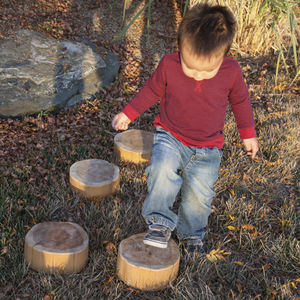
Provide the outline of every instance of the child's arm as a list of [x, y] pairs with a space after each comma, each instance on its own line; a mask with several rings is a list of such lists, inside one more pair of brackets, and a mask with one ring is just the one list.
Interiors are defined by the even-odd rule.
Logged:
[[164, 96], [166, 83], [165, 73], [164, 58], [163, 58], [151, 78], [149, 78], [144, 86], [133, 98], [125, 107], [122, 111], [114, 117], [112, 121], [112, 125], [115, 130], [126, 130], [131, 122], [132, 122], [141, 114], [157, 102]]
[[232, 86], [229, 97], [229, 101], [237, 124], [240, 136], [243, 141], [243, 143], [248, 155], [253, 159], [254, 159], [258, 150], [258, 143], [255, 132], [255, 124], [250, 99], [249, 92], [243, 77], [242, 70], [238, 67], [236, 70], [235, 80]]

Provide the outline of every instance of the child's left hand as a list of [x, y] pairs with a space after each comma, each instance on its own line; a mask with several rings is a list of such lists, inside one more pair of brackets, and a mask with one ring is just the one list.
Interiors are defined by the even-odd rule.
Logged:
[[252, 159], [254, 159], [258, 150], [258, 142], [256, 137], [252, 138], [246, 139], [243, 139], [243, 143], [245, 148], [247, 152], [247, 155], [251, 156]]

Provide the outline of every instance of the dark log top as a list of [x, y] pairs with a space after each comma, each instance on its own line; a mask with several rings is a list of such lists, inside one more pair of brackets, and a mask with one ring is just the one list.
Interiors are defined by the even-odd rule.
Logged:
[[118, 176], [118, 169], [115, 165], [104, 160], [94, 159], [85, 160], [79, 161], [73, 164], [70, 169], [70, 175], [75, 179], [84, 184], [93, 186], [97, 186], [106, 184], [110, 184], [113, 181], [117, 180]]
[[131, 129], [126, 131], [125, 131], [116, 135], [114, 139], [114, 142], [120, 147], [126, 150], [135, 152], [146, 153], [151, 152], [153, 140], [153, 134], [154, 133], [141, 130]]
[[36, 225], [29, 231], [26, 237], [27, 239], [34, 248], [42, 251], [55, 252], [65, 253], [66, 252], [75, 252], [79, 250], [85, 246], [88, 241], [88, 236], [79, 225], [69, 222], [44, 222]]

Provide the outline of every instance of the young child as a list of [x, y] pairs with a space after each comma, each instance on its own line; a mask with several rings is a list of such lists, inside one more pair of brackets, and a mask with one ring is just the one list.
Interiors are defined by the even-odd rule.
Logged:
[[[240, 135], [247, 153], [253, 160], [258, 150], [258, 144], [255, 135], [253, 115], [248, 92], [240, 67], [235, 60], [226, 56], [230, 48], [235, 32], [235, 21], [231, 12], [225, 7], [200, 4], [189, 10], [179, 26], [178, 41], [179, 52], [171, 53], [164, 56], [153, 75], [139, 92], [123, 110], [113, 118], [112, 125], [115, 130], [126, 130], [129, 124], [150, 107], [160, 100], [160, 113], [153, 122], [156, 127], [150, 163], [146, 170], [148, 189], [148, 194], [142, 208], [142, 213], [148, 227], [144, 240], [145, 244], [163, 248], [167, 247], [171, 233], [176, 227], [178, 237], [185, 242], [187, 252], [203, 255], [202, 241], [211, 210], [211, 202], [215, 194], [213, 188], [218, 175], [224, 141], [223, 128], [228, 101], [235, 117]], [[172, 210], [173, 203], [181, 188], [181, 201], [177, 216]]]

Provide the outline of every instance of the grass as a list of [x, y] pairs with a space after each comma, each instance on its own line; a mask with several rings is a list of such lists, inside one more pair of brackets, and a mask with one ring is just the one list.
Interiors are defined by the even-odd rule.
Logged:
[[[297, 74], [291, 81], [295, 80], [299, 75], [299, 39], [300, 32], [299, 23], [299, 3], [295, 0], [243, 0], [239, 1], [233, 0], [213, 0], [208, 2], [229, 7], [232, 11], [237, 21], [237, 31], [233, 42], [232, 49], [237, 52], [243, 55], [266, 55], [272, 49], [278, 58], [277, 65], [277, 71], [280, 65], [284, 66], [287, 74], [290, 74], [285, 60], [289, 57], [294, 57], [293, 67]], [[200, 0], [187, 0], [184, 2], [189, 3], [190, 7], [206, 1]], [[278, 74], [276, 71], [275, 82], [276, 86], [278, 79]]]
[[[44, 112], [34, 117], [25, 117], [19, 120], [0, 120], [0, 203], [0, 299], [210, 299], [298, 299], [300, 286], [300, 230], [299, 225], [300, 173], [299, 80], [295, 80], [293, 87], [289, 87], [291, 80], [279, 66], [279, 85], [274, 89], [276, 62], [272, 65], [267, 57], [263, 57], [263, 63], [256, 63], [254, 58], [239, 57], [250, 89], [260, 146], [258, 157], [254, 162], [246, 156], [241, 144], [232, 114], [228, 113], [225, 128], [226, 142], [218, 181], [215, 186], [216, 193], [204, 243], [208, 257], [194, 260], [182, 255], [178, 277], [164, 291], [146, 292], [130, 288], [116, 277], [117, 248], [120, 242], [129, 236], [146, 230], [141, 214], [141, 207], [146, 196], [145, 165], [136, 165], [123, 162], [119, 164], [121, 175], [120, 186], [116, 194], [103, 199], [97, 203], [83, 200], [70, 188], [68, 174], [71, 165], [80, 159], [95, 158], [113, 161], [113, 132], [110, 123], [113, 115], [121, 109], [124, 103], [114, 100], [120, 97], [126, 102], [134, 92], [119, 90], [140, 75], [125, 74], [126, 66], [122, 66], [120, 77], [109, 91], [94, 100], [59, 112]], [[70, 221], [80, 224], [90, 237], [88, 265], [79, 274], [65, 275], [48, 275], [31, 270], [24, 261], [24, 237], [33, 225], [45, 221]], [[151, 131], [157, 106], [136, 121], [132, 127]], [[288, 66], [293, 65], [293, 61], [287, 59]], [[252, 70], [246, 71], [249, 64]], [[262, 67], [266, 61], [268, 66]]]
[[[252, 161], [244, 155], [232, 115], [228, 115], [225, 130], [227, 140], [219, 178], [215, 187], [217, 194], [214, 200], [204, 247], [208, 253], [212, 250], [220, 250], [215, 262], [205, 259], [194, 261], [182, 255], [178, 278], [164, 290], [157, 292], [144, 292], [132, 289], [120, 281], [116, 275], [117, 247], [121, 240], [131, 235], [146, 230], [140, 211], [146, 194], [145, 165], [137, 165], [120, 162], [121, 178], [120, 187], [116, 194], [97, 203], [85, 201], [72, 191], [68, 182], [68, 172], [70, 165], [78, 160], [97, 157], [113, 162], [113, 141], [108, 121], [102, 120], [101, 136], [81, 134], [75, 144], [70, 142], [71, 137], [60, 138], [55, 135], [50, 143], [34, 153], [27, 153], [23, 162], [16, 160], [0, 178], [0, 226], [1, 230], [0, 283], [0, 298], [11, 299], [166, 299], [296, 299], [299, 287], [299, 262], [300, 252], [297, 204], [299, 200], [299, 147], [300, 143], [299, 118], [300, 104], [295, 97], [279, 93], [272, 96], [272, 111], [267, 111], [263, 105], [256, 105], [254, 109], [260, 143], [260, 152], [257, 160]], [[32, 271], [23, 261], [24, 236], [34, 224], [49, 221], [72, 221], [81, 225], [87, 232], [90, 238], [88, 264], [81, 273], [66, 276], [45, 274]], [[92, 106], [94, 111], [102, 110], [108, 116], [111, 105], [97, 99]], [[140, 126], [152, 130], [150, 120], [140, 118]], [[81, 109], [71, 111], [77, 117], [84, 115]], [[108, 243], [115, 245], [112, 249], [107, 247]], [[55, 117], [59, 119], [64, 116], [60, 113]], [[23, 119], [23, 125], [29, 123]]]
[[[300, 33], [299, 20], [299, 6], [297, 0], [244, 0], [240, 1], [232, 0], [213, 0], [209, 1], [197, 0], [186, 0], [181, 2], [182, 15], [185, 15], [187, 8], [203, 2], [208, 2], [214, 5], [223, 5], [229, 7], [236, 19], [237, 23], [237, 29], [232, 46], [232, 51], [244, 55], [267, 55], [272, 50], [277, 57], [277, 61], [275, 81], [275, 85], [278, 85], [279, 66], [284, 66], [287, 75], [290, 76], [289, 66], [293, 68], [295, 72], [294, 77], [290, 78], [291, 84], [299, 78], [300, 72], [298, 61], [299, 61], [299, 37]], [[130, 19], [115, 39], [114, 42], [118, 42], [125, 37], [127, 31], [143, 12], [147, 7], [147, 39], [149, 42], [151, 3], [154, 1], [150, 0], [145, 2], [144, 6]], [[128, 3], [124, 0], [123, 11], [123, 22], [125, 19], [125, 15], [126, 7]], [[288, 66], [286, 61], [293, 56], [293, 64]]]

